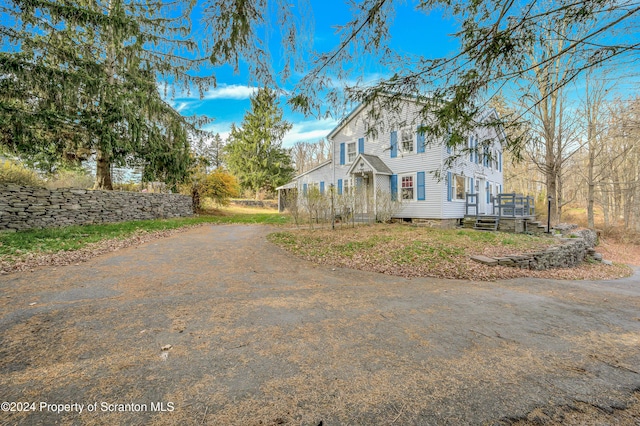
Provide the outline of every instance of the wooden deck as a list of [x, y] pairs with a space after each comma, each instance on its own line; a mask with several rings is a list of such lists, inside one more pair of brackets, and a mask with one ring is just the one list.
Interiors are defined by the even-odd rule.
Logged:
[[541, 234], [547, 232], [546, 226], [537, 221], [534, 216], [524, 216], [512, 217], [504, 216], [500, 217], [496, 215], [466, 215], [463, 220], [463, 228], [485, 231], [496, 231], [518, 233], [522, 233], [527, 232], [537, 234]]
[[514, 193], [502, 193], [491, 197], [490, 208], [492, 210], [491, 214], [484, 214], [479, 213], [479, 207], [478, 198], [481, 194], [473, 194], [467, 193], [465, 203], [465, 217], [473, 215], [477, 217], [482, 216], [488, 217], [495, 216], [499, 219], [503, 217], [518, 218], [535, 218], [535, 207], [533, 197]]
[[501, 193], [491, 199], [489, 206], [492, 214], [485, 214], [479, 213], [479, 208], [478, 198], [481, 194], [466, 194], [465, 216], [463, 222], [463, 227], [484, 231], [497, 231], [517, 233], [522, 233], [526, 232], [539, 234], [547, 232], [546, 226], [543, 225], [536, 221], [534, 201], [533, 197], [521, 195], [516, 193]]

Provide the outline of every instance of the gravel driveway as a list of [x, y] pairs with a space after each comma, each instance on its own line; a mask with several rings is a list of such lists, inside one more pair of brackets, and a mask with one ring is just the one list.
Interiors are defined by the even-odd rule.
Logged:
[[617, 281], [581, 282], [523, 279], [489, 283], [421, 278], [412, 280], [372, 273], [323, 267], [291, 257], [264, 239], [271, 228], [257, 225], [208, 226], [102, 256], [79, 265], [0, 276], [0, 401], [14, 402], [0, 412], [0, 424], [104, 424], [319, 425], [493, 424], [581, 423], [585, 418], [624, 425], [640, 424], [640, 273]]

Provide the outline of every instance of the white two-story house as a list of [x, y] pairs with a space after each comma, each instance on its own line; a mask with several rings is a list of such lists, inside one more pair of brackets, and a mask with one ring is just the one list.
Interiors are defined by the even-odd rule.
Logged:
[[[344, 118], [337, 127], [329, 133], [328, 139], [332, 147], [332, 160], [302, 174], [280, 189], [296, 188], [299, 195], [304, 196], [312, 185], [318, 187], [321, 193], [326, 193], [332, 184], [338, 196], [356, 188], [366, 194], [367, 205], [363, 206], [365, 212], [375, 214], [377, 196], [401, 200], [401, 208], [393, 214], [395, 218], [429, 221], [444, 227], [452, 226], [465, 216], [466, 193], [477, 194], [475, 198], [479, 214], [492, 214], [492, 196], [502, 192], [503, 179], [502, 166], [502, 144], [505, 136], [493, 127], [479, 128], [467, 137], [468, 148], [476, 148], [480, 141], [491, 141], [485, 148], [468, 152], [458, 158], [447, 167], [445, 161], [452, 154], [443, 141], [427, 141], [428, 136], [420, 132], [419, 105], [413, 100], [406, 98], [393, 114], [394, 118], [381, 118], [386, 121], [379, 132], [367, 132], [369, 125], [378, 125], [367, 123], [367, 104], [361, 105]], [[483, 119], [487, 120], [497, 113], [493, 110], [487, 110]]]

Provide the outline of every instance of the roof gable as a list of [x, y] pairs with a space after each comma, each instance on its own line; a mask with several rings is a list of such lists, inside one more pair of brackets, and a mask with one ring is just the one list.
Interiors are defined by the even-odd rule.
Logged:
[[368, 166], [367, 171], [372, 170], [375, 174], [392, 175], [393, 173], [389, 167], [378, 157], [374, 155], [360, 153], [356, 158], [351, 165], [347, 171], [347, 174], [352, 174], [355, 170], [358, 165], [362, 162]]

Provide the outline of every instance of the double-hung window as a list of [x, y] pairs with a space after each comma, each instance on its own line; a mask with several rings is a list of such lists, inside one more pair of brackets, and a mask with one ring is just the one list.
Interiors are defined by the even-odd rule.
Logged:
[[347, 144], [347, 157], [348, 163], [352, 163], [355, 159], [357, 154], [356, 153], [356, 142], [352, 142]]
[[401, 150], [405, 153], [414, 153], [414, 136], [413, 132], [410, 128], [406, 128], [401, 130], [400, 135], [401, 133], [401, 139], [400, 144]]
[[401, 176], [401, 196], [402, 200], [414, 200], [414, 178], [413, 174], [408, 176]]

